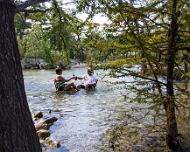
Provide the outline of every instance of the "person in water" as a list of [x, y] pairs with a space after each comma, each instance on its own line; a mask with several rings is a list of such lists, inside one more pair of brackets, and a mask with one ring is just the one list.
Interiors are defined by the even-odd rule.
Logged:
[[75, 77], [73, 77], [67, 80], [62, 76], [62, 69], [58, 67], [55, 71], [56, 73], [57, 74], [55, 80], [54, 78], [54, 82], [56, 90], [57, 91], [69, 91], [74, 89], [75, 91], [79, 91], [79, 90], [74, 83], [65, 83], [73, 79], [75, 79]]
[[84, 84], [79, 85], [78, 88], [90, 89], [95, 88], [98, 81], [96, 77], [93, 75], [93, 71], [92, 68], [88, 68], [87, 70], [87, 74], [82, 77], [76, 77], [77, 79], [82, 80], [83, 79], [84, 80]]

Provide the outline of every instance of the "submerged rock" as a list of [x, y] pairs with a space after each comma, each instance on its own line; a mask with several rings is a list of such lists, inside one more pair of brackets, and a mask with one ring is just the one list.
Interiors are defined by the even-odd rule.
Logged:
[[144, 141], [148, 143], [154, 143], [158, 140], [156, 136], [144, 136]]
[[133, 145], [132, 147], [132, 151], [135, 152], [142, 152], [143, 151], [145, 147], [144, 146], [139, 144], [140, 145]]

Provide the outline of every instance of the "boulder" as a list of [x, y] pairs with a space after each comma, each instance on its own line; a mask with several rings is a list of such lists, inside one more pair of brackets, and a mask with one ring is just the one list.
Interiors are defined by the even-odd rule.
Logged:
[[51, 128], [49, 127], [52, 126], [54, 122], [58, 120], [58, 118], [54, 117], [50, 118], [49, 118], [35, 125], [36, 131], [43, 129], [49, 130], [47, 129]]
[[40, 123], [39, 123], [35, 125], [36, 131], [43, 129], [48, 130], [49, 128], [51, 126], [46, 123], [42, 122]]
[[44, 140], [45, 139], [50, 136], [50, 134], [48, 130], [40, 129], [42, 130], [38, 130], [37, 133], [37, 134], [39, 138]]
[[51, 140], [52, 139], [46, 138], [44, 142], [44, 143], [47, 147], [54, 148], [59, 148], [61, 146], [60, 142]]
[[43, 117], [43, 113], [40, 111], [38, 112], [36, 112], [32, 114], [33, 118], [35, 118], [39, 119]]
[[53, 118], [50, 118], [44, 121], [44, 123], [50, 124], [51, 125], [56, 121], [59, 119], [55, 117], [51, 117]]

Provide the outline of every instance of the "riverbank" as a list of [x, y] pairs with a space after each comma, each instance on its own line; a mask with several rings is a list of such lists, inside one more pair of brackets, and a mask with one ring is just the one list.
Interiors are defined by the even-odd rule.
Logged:
[[86, 63], [82, 63], [74, 60], [72, 60], [70, 64], [67, 64], [61, 61], [57, 61], [57, 62], [53, 64], [51, 63], [47, 63], [44, 59], [38, 58], [25, 58], [21, 60], [21, 65], [23, 69], [44, 69], [48, 70], [50, 69], [54, 69], [58, 66], [62, 68], [63, 69], [67, 70], [73, 68], [83, 68], [87, 66]]

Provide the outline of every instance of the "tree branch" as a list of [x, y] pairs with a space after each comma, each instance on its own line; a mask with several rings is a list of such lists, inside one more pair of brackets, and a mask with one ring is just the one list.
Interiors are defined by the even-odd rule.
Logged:
[[18, 12], [29, 13], [45, 13], [50, 10], [52, 9], [47, 9], [43, 10], [39, 9], [33, 9], [35, 10], [31, 9], [33, 10], [29, 9], [25, 9]]
[[16, 8], [17, 6], [17, 11], [15, 12], [20, 12], [26, 9], [26, 8], [31, 6], [34, 5], [41, 3], [51, 1], [49, 0], [29, 0], [27, 1], [17, 5]]

